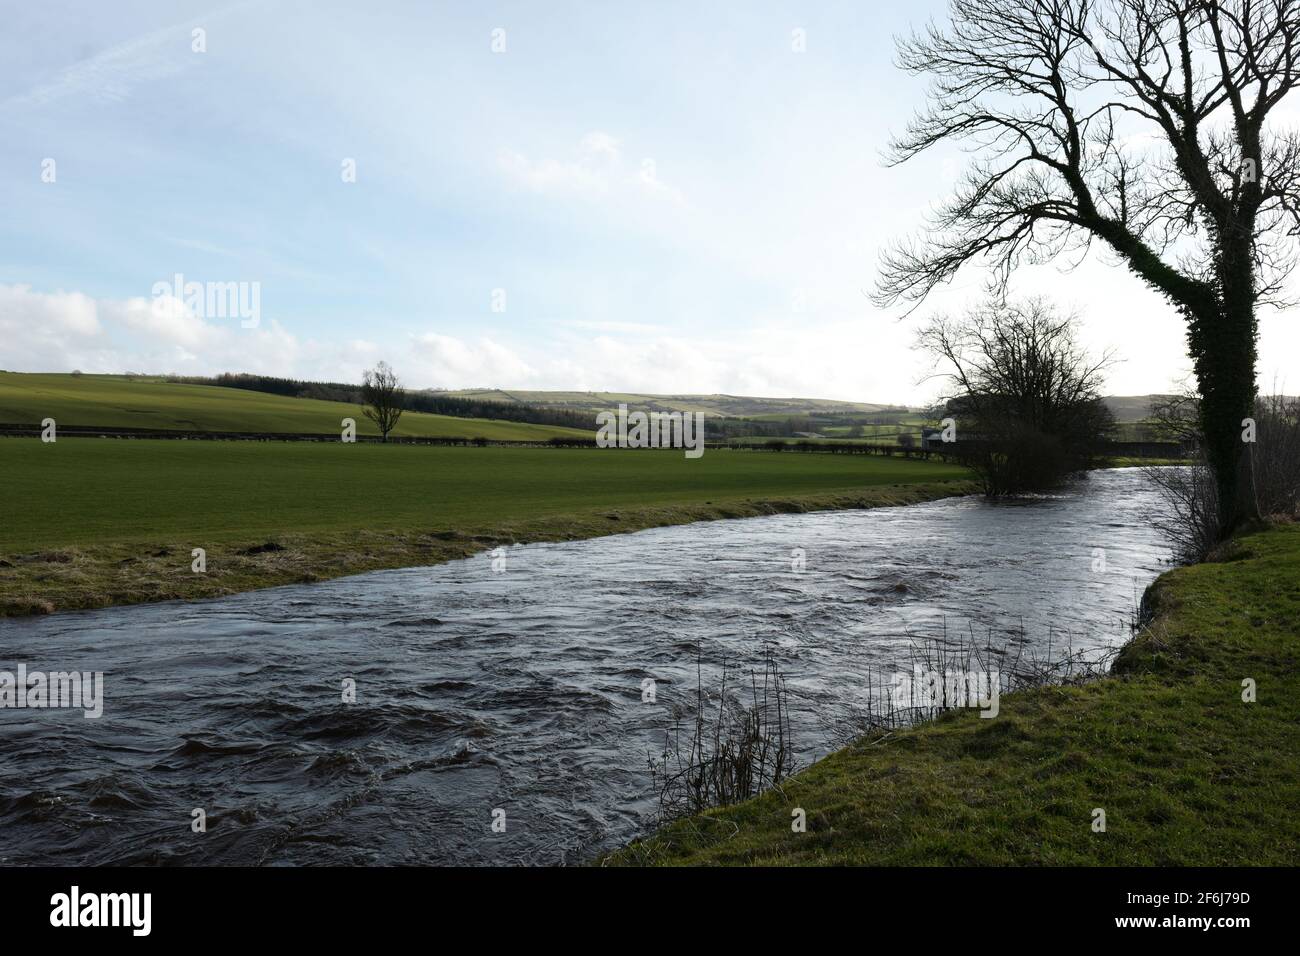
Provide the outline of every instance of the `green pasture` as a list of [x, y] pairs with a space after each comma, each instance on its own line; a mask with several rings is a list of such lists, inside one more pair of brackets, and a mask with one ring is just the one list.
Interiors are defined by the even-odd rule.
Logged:
[[[359, 405], [283, 396], [226, 387], [172, 383], [157, 377], [146, 377], [0, 372], [0, 423], [35, 424], [48, 417], [60, 425], [143, 428], [166, 430], [307, 433], [339, 433], [343, 418], [354, 418], [359, 435], [379, 434]], [[588, 432], [562, 427], [494, 420], [462, 418], [406, 411], [394, 432], [394, 436], [468, 438], [482, 437], [493, 440], [545, 440], [555, 436], [590, 437], [595, 431]]]

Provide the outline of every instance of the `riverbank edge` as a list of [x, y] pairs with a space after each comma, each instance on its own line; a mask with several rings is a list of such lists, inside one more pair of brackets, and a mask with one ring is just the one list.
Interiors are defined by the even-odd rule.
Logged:
[[[1300, 543], [1300, 525], [1285, 522], [1240, 535], [1215, 561], [1170, 570], [1153, 582], [1143, 597], [1148, 623], [1122, 648], [1108, 675], [1077, 686], [1048, 686], [1002, 696], [999, 717], [984, 720], [972, 711], [949, 712], [934, 721], [856, 741], [753, 800], [677, 821], [595, 861], [599, 865], [1177, 865], [1190, 866], [1297, 865], [1300, 861]], [[803, 815], [807, 831], [794, 833], [791, 821]]]
[[204, 553], [205, 572], [194, 572], [191, 545], [172, 540], [140, 541], [57, 548], [0, 556], [0, 619], [175, 600], [200, 600], [290, 584], [311, 583], [375, 571], [439, 564], [514, 544], [571, 541], [690, 523], [781, 514], [900, 506], [978, 493], [978, 486], [970, 480], [950, 479], [940, 481], [870, 485], [853, 492], [726, 499], [641, 509], [594, 509], [590, 512], [558, 514], [500, 526], [420, 530], [351, 530], [331, 532], [287, 532], [270, 537], [213, 544]]

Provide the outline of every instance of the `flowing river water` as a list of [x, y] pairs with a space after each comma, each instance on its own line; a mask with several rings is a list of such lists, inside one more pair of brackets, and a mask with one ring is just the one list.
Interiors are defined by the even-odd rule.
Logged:
[[[1036, 654], [1114, 649], [1129, 637], [1128, 622], [1142, 590], [1167, 566], [1168, 549], [1149, 522], [1156, 494], [1138, 470], [1096, 471], [1058, 494], [995, 504], [973, 496], [902, 507], [707, 522], [576, 542], [515, 546], [495, 562], [489, 554], [431, 567], [386, 571], [223, 598], [0, 621], [0, 671], [98, 671], [104, 674], [103, 716], [87, 720], [79, 710], [0, 709], [0, 864], [577, 864], [644, 831], [656, 806], [646, 756], [661, 751], [674, 708], [694, 704], [699, 661], [707, 687], [724, 659], [739, 670], [756, 665], [768, 647], [789, 680], [792, 732], [803, 764], [840, 745], [873, 677], [906, 667], [909, 646], [958, 633], [1025, 645]], [[343, 703], [343, 680], [355, 680], [356, 701]], [[191, 828], [195, 808], [206, 813], [206, 833]], [[505, 832], [493, 831], [493, 810], [505, 810]], [[654, 703], [642, 699], [645, 679], [655, 681]]]

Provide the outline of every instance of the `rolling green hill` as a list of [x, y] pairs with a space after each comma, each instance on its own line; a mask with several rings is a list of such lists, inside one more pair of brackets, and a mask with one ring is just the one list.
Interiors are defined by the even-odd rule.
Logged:
[[[164, 377], [49, 373], [0, 372], [0, 423], [34, 424], [49, 416], [64, 425], [203, 431], [334, 432], [344, 417], [356, 418], [359, 434], [374, 435], [378, 432], [355, 404], [167, 381]], [[641, 393], [468, 389], [438, 393], [450, 396], [589, 412], [593, 415], [622, 403], [644, 410], [702, 412], [711, 417], [739, 417], [780, 422], [792, 417], [834, 414], [875, 414], [890, 406], [832, 400], [691, 394], [661, 395]], [[411, 437], [484, 438], [495, 440], [545, 440], [554, 436], [589, 437], [593, 432], [557, 426], [449, 416], [406, 411], [394, 435]], [[1156, 396], [1110, 396], [1106, 400], [1122, 424], [1144, 420]], [[889, 442], [894, 425], [865, 426], [869, 439]], [[848, 426], [816, 426], [827, 437], [848, 438]], [[922, 419], [900, 412], [897, 420], [911, 424]]]
[[1134, 396], [1108, 396], [1103, 399], [1107, 406], [1115, 416], [1117, 423], [1132, 423], [1146, 420], [1150, 415], [1154, 404], [1169, 399], [1170, 395], [1150, 394]]
[[[173, 383], [157, 377], [0, 372], [0, 423], [34, 424], [49, 416], [63, 426], [123, 427], [199, 431], [229, 431], [329, 433], [339, 431], [342, 418], [355, 418], [359, 435], [379, 434], [357, 404], [296, 398], [222, 387]], [[468, 438], [481, 437], [494, 440], [544, 440], [554, 437], [590, 437], [592, 432], [547, 425], [445, 416], [406, 411], [394, 432], [394, 436]]]
[[498, 389], [466, 389], [442, 393], [450, 396], [526, 404], [541, 407], [559, 407], [594, 412], [613, 408], [622, 402], [642, 410], [700, 412], [711, 416], [779, 419], [794, 416], [822, 413], [873, 413], [889, 407], [884, 405], [821, 399], [750, 397], [718, 394], [689, 394], [667, 395], [615, 392], [550, 391]]

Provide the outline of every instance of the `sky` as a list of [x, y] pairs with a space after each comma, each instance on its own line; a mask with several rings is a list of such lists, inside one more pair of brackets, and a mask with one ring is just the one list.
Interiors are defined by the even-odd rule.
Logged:
[[[920, 229], [927, 210], [946, 195], [965, 159], [955, 147], [888, 169], [881, 152], [923, 101], [925, 83], [895, 68], [893, 38], [945, 13], [941, 2], [492, 3], [120, 1], [0, 5], [0, 369], [203, 374], [236, 371], [352, 382], [379, 359], [390, 362], [408, 387], [552, 389], [791, 396], [918, 404], [938, 393], [925, 357], [911, 348], [917, 325], [935, 311], [955, 311], [981, 298], [985, 277], [973, 268], [911, 316], [870, 302], [881, 248]], [[1021, 270], [1013, 294], [1047, 294], [1080, 317], [1084, 345], [1117, 352], [1107, 391], [1134, 395], [1173, 389], [1189, 375], [1182, 319], [1121, 267], [1099, 254], [1069, 271], [1051, 264]], [[1260, 378], [1265, 387], [1300, 389], [1300, 327], [1294, 312], [1261, 315]], [[184, 294], [184, 284], [239, 289], [248, 308], [235, 316]]]

